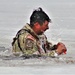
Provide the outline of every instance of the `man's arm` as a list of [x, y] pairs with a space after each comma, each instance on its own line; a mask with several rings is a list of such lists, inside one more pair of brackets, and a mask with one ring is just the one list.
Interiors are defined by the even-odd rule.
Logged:
[[56, 44], [53, 50], [51, 50], [48, 54], [49, 56], [54, 57], [55, 57], [62, 54], [66, 54], [67, 50], [66, 46], [62, 43], [60, 42]]

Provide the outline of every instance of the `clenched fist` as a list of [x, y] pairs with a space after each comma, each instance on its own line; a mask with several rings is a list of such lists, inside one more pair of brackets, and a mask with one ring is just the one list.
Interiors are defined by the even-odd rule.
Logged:
[[58, 55], [59, 55], [64, 53], [65, 55], [67, 50], [66, 47], [63, 43], [60, 42], [56, 45], [57, 47], [56, 51]]

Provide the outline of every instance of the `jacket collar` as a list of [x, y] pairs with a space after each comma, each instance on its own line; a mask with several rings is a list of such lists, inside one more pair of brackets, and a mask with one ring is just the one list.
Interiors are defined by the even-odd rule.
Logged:
[[30, 26], [28, 23], [22, 28], [25, 29], [34, 37], [38, 40], [39, 40], [39, 37]]

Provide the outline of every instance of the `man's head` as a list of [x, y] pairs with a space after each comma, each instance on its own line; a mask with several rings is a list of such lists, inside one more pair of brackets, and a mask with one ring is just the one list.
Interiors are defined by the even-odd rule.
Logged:
[[37, 34], [41, 34], [42, 33], [47, 29], [48, 29], [48, 23], [52, 21], [51, 20], [48, 16], [42, 9], [43, 8], [39, 8], [35, 10], [34, 10], [31, 16], [30, 17], [30, 25]]

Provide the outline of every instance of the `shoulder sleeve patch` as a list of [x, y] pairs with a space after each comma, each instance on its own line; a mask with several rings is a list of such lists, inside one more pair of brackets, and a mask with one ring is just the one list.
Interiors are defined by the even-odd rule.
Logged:
[[27, 50], [33, 49], [34, 41], [28, 38], [27, 38], [25, 44], [26, 51]]

